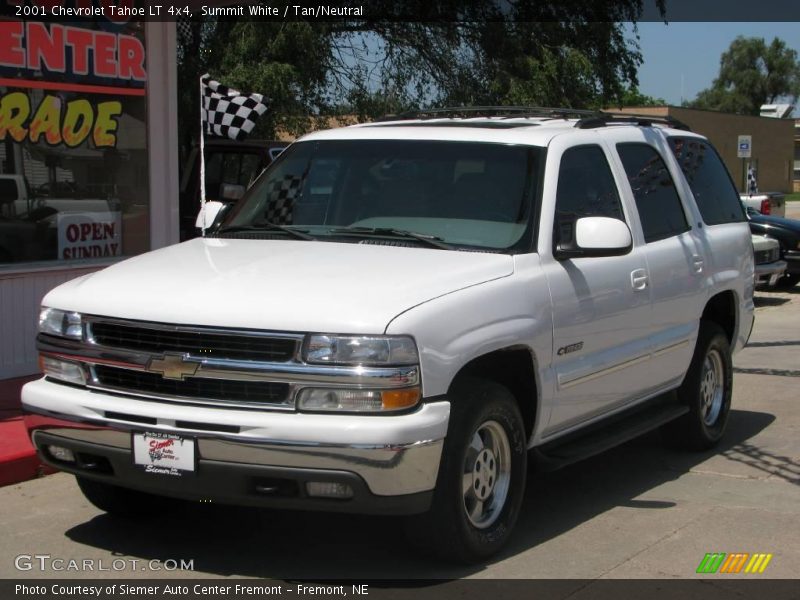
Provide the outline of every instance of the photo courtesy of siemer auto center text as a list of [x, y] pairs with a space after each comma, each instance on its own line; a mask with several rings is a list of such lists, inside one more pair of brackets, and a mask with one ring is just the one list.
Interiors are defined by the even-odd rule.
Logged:
[[559, 600], [800, 600], [800, 70], [800, 5], [776, 0], [336, 0], [0, 0], [0, 597], [36, 600], [144, 599]]

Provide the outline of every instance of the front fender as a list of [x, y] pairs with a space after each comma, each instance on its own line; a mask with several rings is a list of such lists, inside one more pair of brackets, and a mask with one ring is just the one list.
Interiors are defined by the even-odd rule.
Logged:
[[419, 346], [424, 396], [429, 397], [446, 394], [453, 380], [462, 368], [474, 359], [494, 351], [514, 347], [522, 347], [531, 351], [537, 374], [536, 386], [540, 405], [545, 406], [552, 395], [552, 384], [549, 365], [552, 361], [552, 314], [550, 296], [546, 281], [539, 268], [538, 255], [527, 255], [515, 259], [515, 271], [511, 276], [486, 282], [433, 299], [395, 317], [387, 326], [386, 333], [412, 335]]

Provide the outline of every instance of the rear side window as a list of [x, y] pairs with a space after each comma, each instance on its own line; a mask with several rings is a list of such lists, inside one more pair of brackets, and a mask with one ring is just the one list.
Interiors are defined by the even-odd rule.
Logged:
[[746, 219], [739, 196], [727, 170], [716, 151], [708, 142], [694, 138], [670, 137], [669, 143], [688, 182], [705, 223], [712, 225], [735, 222], [742, 222]]
[[647, 144], [637, 143], [617, 144], [617, 149], [631, 186], [642, 226], [645, 241], [649, 243], [677, 235], [689, 229], [680, 199], [672, 179], [663, 160], [656, 150]]

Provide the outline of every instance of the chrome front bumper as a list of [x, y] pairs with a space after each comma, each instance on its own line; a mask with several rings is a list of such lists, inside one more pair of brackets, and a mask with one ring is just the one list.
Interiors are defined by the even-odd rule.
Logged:
[[773, 286], [777, 281], [785, 272], [787, 268], [787, 262], [783, 260], [779, 260], [771, 263], [759, 264], [755, 265], [755, 281], [756, 285], [764, 285]]
[[[435, 486], [450, 409], [448, 401], [427, 402], [411, 414], [386, 416], [324, 415], [228, 409], [170, 404], [117, 396], [59, 384], [42, 379], [25, 385], [22, 396], [25, 421], [33, 441], [45, 461], [63, 470], [75, 472], [70, 466], [53, 461], [41, 447], [61, 441], [65, 446], [119, 460], [130, 457], [132, 433], [148, 431], [171, 433], [196, 440], [199, 463], [197, 478], [202, 478], [204, 471], [242, 471], [242, 477], [247, 477], [249, 471], [263, 469], [282, 472], [291, 479], [303, 480], [305, 474], [352, 477], [363, 483], [363, 492], [379, 504], [382, 499], [396, 499], [388, 504], [394, 507], [399, 497], [430, 493]], [[143, 481], [134, 471], [126, 480], [128, 468], [120, 468], [121, 473], [112, 477], [99, 472], [95, 477], [123, 486], [142, 488], [144, 482], [154, 482], [147, 490], [158, 493], [159, 475]], [[170, 482], [166, 495], [194, 497], [200, 493], [195, 490], [183, 494]], [[372, 511], [367, 508], [366, 512], [405, 512], [402, 508]], [[275, 505], [267, 501], [250, 502], [243, 499], [244, 504]], [[354, 512], [364, 512], [359, 503], [354, 503]], [[237, 503], [236, 497], [221, 500]], [[326, 509], [326, 505], [310, 507]], [[292, 507], [305, 508], [296, 503]]]

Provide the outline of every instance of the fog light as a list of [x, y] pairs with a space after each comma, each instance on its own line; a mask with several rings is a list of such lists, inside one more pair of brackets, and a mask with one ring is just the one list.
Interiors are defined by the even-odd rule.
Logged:
[[66, 361], [47, 356], [40, 356], [40, 367], [43, 373], [47, 376], [57, 380], [80, 385], [85, 385], [85, 378], [83, 370], [79, 364], [74, 362]]
[[306, 489], [309, 496], [342, 499], [352, 498], [354, 494], [350, 485], [342, 483], [332, 482], [307, 482]]
[[47, 448], [48, 453], [55, 459], [59, 461], [72, 463], [76, 462], [75, 456], [72, 451], [66, 448], [60, 446], [52, 445], [48, 445]]

